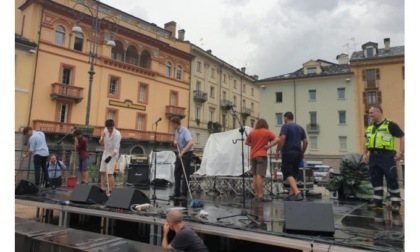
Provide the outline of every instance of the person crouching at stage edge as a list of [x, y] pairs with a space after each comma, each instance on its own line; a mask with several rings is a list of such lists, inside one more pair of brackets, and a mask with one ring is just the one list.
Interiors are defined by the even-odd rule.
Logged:
[[[175, 179], [175, 186], [174, 193], [169, 197], [172, 199], [176, 198], [187, 199], [188, 191], [188, 185], [190, 178], [190, 164], [192, 159], [193, 153], [193, 144], [194, 144], [191, 133], [186, 127], [182, 127], [181, 124], [180, 118], [174, 115], [170, 120], [172, 126], [175, 131], [175, 138], [174, 145], [177, 146], [178, 151], [179, 151], [175, 165], [174, 175]], [[182, 165], [183, 164], [185, 169], [186, 178], [182, 175], [184, 174]], [[181, 178], [183, 182], [181, 191]], [[181, 158], [183, 163], [181, 165]]]
[[253, 182], [254, 190], [256, 195], [255, 200], [267, 202], [268, 201], [272, 201], [272, 198], [268, 196], [264, 196], [263, 182], [266, 175], [267, 169], [267, 150], [272, 147], [278, 144], [280, 139], [276, 136], [276, 134], [268, 129], [268, 125], [265, 119], [258, 119], [255, 125], [255, 129], [250, 132], [244, 144], [251, 145], [251, 171], [253, 175]]
[[[367, 207], [372, 210], [383, 210], [383, 177], [385, 176], [387, 183], [388, 190], [390, 194], [392, 212], [399, 213], [401, 201], [397, 173], [396, 161], [400, 161], [404, 153], [404, 133], [397, 124], [383, 117], [383, 112], [381, 106], [372, 106], [369, 110], [369, 117], [373, 120], [366, 129], [365, 135], [366, 139], [365, 151], [363, 157], [363, 161], [369, 165], [369, 172], [371, 177], [371, 181], [374, 191], [373, 202]], [[400, 138], [400, 151], [396, 152], [395, 149], [395, 138]]]

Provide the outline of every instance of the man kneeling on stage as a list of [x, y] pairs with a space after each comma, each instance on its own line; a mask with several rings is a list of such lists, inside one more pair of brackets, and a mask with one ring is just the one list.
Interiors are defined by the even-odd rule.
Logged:
[[[166, 249], [173, 249], [183, 251], [208, 252], [208, 250], [202, 239], [192, 230], [186, 226], [183, 222], [182, 213], [176, 209], [168, 211], [166, 219], [167, 221], [163, 227], [163, 234], [162, 247]], [[176, 234], [173, 240], [168, 244], [168, 236], [169, 230], [173, 230]]]

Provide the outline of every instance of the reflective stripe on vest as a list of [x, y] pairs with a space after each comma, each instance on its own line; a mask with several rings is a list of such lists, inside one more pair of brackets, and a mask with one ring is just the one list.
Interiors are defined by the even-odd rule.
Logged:
[[395, 150], [395, 139], [391, 134], [388, 127], [390, 121], [389, 120], [385, 120], [375, 131], [374, 124], [372, 123], [367, 127], [366, 132], [366, 145], [367, 149], [374, 149]]

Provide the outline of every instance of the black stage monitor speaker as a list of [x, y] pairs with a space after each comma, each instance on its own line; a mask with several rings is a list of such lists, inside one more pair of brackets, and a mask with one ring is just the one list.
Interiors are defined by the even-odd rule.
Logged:
[[132, 205], [137, 204], [141, 204], [150, 203], [150, 201], [146, 195], [141, 191], [137, 189], [133, 188], [114, 188], [109, 199], [106, 204], [107, 207], [116, 208], [118, 208], [130, 210]]
[[104, 203], [108, 200], [108, 197], [106, 196], [106, 192], [97, 186], [90, 185], [84, 184], [79, 184], [75, 186], [75, 187], [72, 191], [70, 197], [70, 202], [91, 204]]
[[285, 205], [284, 212], [285, 216], [284, 231], [290, 233], [298, 233], [303, 234], [318, 235], [333, 236], [335, 231], [334, 221], [333, 216], [332, 204], [330, 203], [297, 202], [291, 201], [285, 201]]
[[127, 184], [146, 186], [149, 186], [150, 182], [149, 177], [149, 165], [147, 164], [130, 164], [128, 170]]
[[39, 193], [39, 189], [36, 185], [29, 181], [21, 179], [17, 185], [15, 189], [15, 195], [35, 194]]

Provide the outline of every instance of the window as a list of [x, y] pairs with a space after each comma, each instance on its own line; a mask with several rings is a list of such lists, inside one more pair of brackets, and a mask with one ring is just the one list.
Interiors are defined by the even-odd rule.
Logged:
[[72, 73], [73, 69], [70, 67], [64, 66], [62, 69], [62, 74], [61, 83], [64, 84], [70, 85], [72, 81]]
[[197, 61], [197, 71], [200, 72], [201, 72], [201, 62], [199, 61]]
[[255, 125], [255, 120], [253, 119], [250, 120], [251, 127], [254, 127]]
[[210, 96], [211, 98], [215, 98], [215, 88], [216, 87], [212, 86], [210, 88]]
[[369, 88], [376, 88], [376, 80], [380, 80], [380, 70], [378, 69], [366, 69], [368, 70], [363, 70], [362, 77], [363, 81], [366, 81], [366, 87]]
[[317, 124], [317, 112], [315, 111], [311, 111], [310, 113], [309, 111], [310, 117], [310, 124], [314, 124], [313, 125]]
[[251, 112], [254, 112], [254, 103], [251, 103]]
[[374, 48], [368, 48], [366, 49], [367, 51], [367, 57], [373, 57], [374, 56], [373, 53]]
[[234, 89], [237, 89], [237, 81], [236, 80], [232, 81], [234, 82]]
[[370, 91], [372, 92], [367, 92], [367, 102], [368, 106], [373, 105], [377, 105], [377, 100], [378, 102], [377, 96], [377, 92], [375, 91]]
[[201, 90], [201, 83], [202, 82], [198, 81], [196, 83], [196, 90], [199, 91]]
[[140, 58], [140, 67], [146, 68], [149, 69], [151, 68], [151, 56], [149, 52], [145, 50], [144, 49], [141, 53]]
[[200, 144], [200, 138], [201, 138], [199, 133], [196, 133], [196, 139], [195, 143], [198, 144]]
[[276, 92], [276, 103], [281, 103], [282, 101], [282, 92]]
[[213, 122], [214, 118], [214, 112], [215, 110], [214, 109], [210, 109], [209, 112], [209, 121]]
[[176, 106], [178, 105], [177, 100], [178, 102], [178, 93], [174, 91], [171, 91], [170, 94], [170, 105], [172, 106]]
[[81, 51], [82, 51], [83, 47], [83, 34], [77, 33], [75, 34], [74, 43], [74, 50]]
[[282, 125], [283, 123], [283, 114], [281, 113], [277, 113], [275, 114], [276, 118], [276, 125]]
[[176, 78], [177, 80], [181, 80], [182, 78], [182, 68], [179, 64], [176, 69]]
[[233, 104], [236, 108], [237, 104], [237, 97], [235, 96], [233, 96]]
[[242, 101], [242, 109], [244, 110], [246, 107], [246, 101], [244, 98]]
[[308, 67], [307, 70], [307, 74], [316, 74], [316, 69], [317, 71], [316, 67]]
[[223, 91], [222, 96], [223, 100], [226, 100], [227, 96], [227, 95], [226, 91]]
[[316, 136], [310, 136], [309, 138], [310, 150], [316, 150], [318, 149], [317, 138]]
[[345, 99], [345, 88], [339, 88], [337, 89], [338, 95], [338, 99]]
[[316, 101], [316, 90], [309, 90], [309, 101]]
[[59, 103], [58, 106], [58, 116], [57, 121], [62, 123], [66, 123], [68, 122], [70, 105], [66, 103]]
[[57, 26], [55, 30], [55, 38], [54, 42], [55, 44], [60, 46], [64, 46], [65, 38], [65, 30], [63, 26]]
[[246, 84], [243, 84], [243, 93], [246, 93]]
[[171, 77], [172, 75], [172, 66], [171, 62], [167, 62], [166, 65], [166, 75], [167, 77]]
[[226, 114], [223, 114], [222, 117], [222, 125], [224, 129], [226, 126]]
[[345, 136], [339, 136], [339, 139], [340, 151], [347, 151], [347, 137]]
[[136, 129], [139, 130], [144, 130], [142, 131], [146, 130], [146, 115], [144, 114], [138, 113], [137, 116], [137, 122]]
[[109, 86], [108, 96], [117, 97], [119, 96], [119, 79], [115, 77], [111, 77], [110, 81]]
[[346, 124], [346, 111], [338, 111], [339, 115], [339, 124]]
[[211, 77], [214, 78], [215, 78], [215, 69], [213, 68], [211, 68]]
[[123, 55], [125, 54], [124, 49], [124, 47], [123, 43], [117, 40], [115, 40], [116, 46], [111, 48], [111, 58], [115, 60], [122, 61], [123, 61]]
[[254, 96], [254, 88], [251, 88], [251, 96]]
[[195, 119], [200, 119], [200, 107], [196, 107], [195, 110]]
[[143, 103], [147, 103], [148, 101], [148, 85], [146, 84], [140, 84], [139, 89], [139, 91], [138, 102]]
[[223, 82], [226, 83], [226, 74], [223, 74]]

